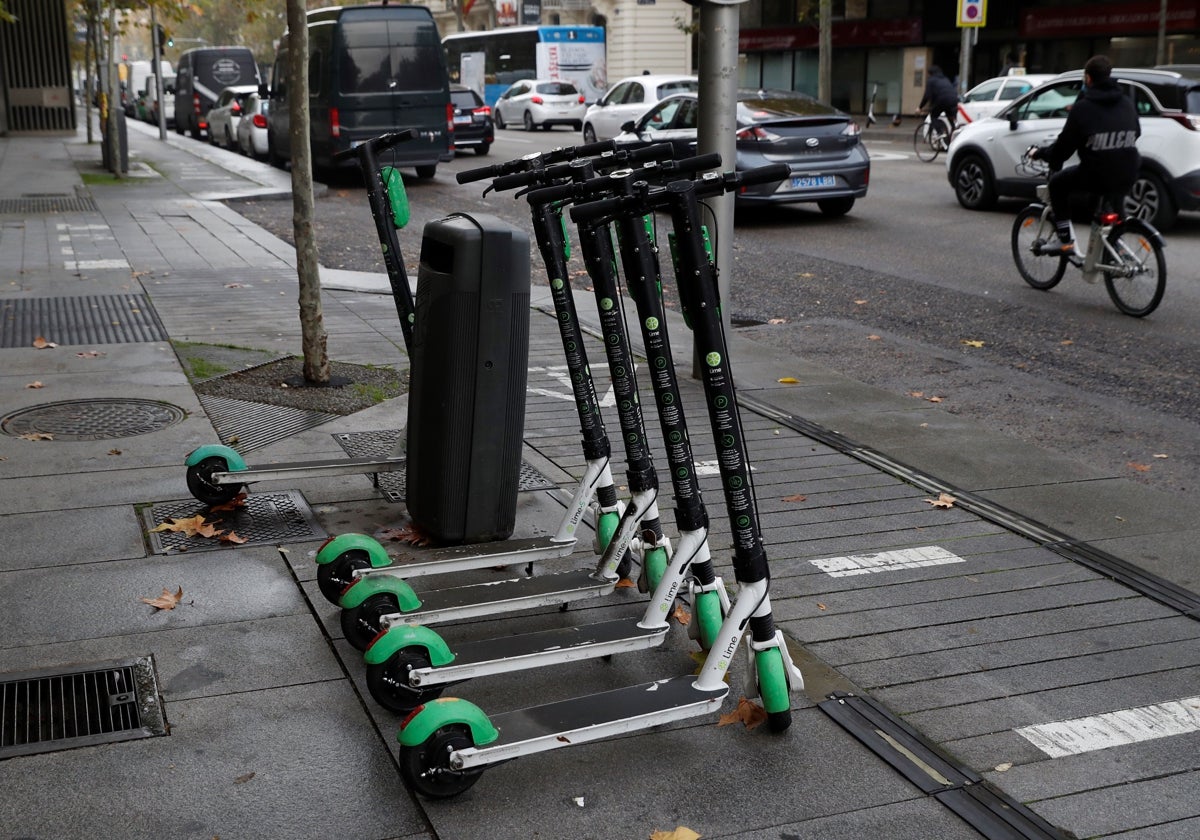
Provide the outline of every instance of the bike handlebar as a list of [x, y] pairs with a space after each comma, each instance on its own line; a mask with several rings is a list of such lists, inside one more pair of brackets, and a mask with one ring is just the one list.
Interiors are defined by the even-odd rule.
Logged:
[[332, 156], [333, 162], [339, 162], [359, 155], [362, 147], [367, 146], [377, 153], [389, 148], [397, 143], [414, 139], [418, 136], [418, 131], [414, 129], [405, 129], [400, 131], [385, 133], [346, 150], [339, 151]]
[[544, 152], [531, 154], [503, 163], [461, 172], [456, 175], [457, 182], [463, 184], [511, 174], [524, 171], [537, 163], [547, 165], [584, 157], [589, 157], [612, 151], [616, 148], [615, 140], [607, 140], [594, 143], [568, 147], [561, 147]]

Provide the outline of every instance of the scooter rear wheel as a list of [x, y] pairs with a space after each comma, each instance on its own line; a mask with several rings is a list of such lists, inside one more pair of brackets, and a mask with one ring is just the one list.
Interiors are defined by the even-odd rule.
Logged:
[[409, 682], [409, 674], [413, 669], [429, 667], [431, 663], [427, 652], [419, 647], [408, 647], [398, 651], [382, 663], [367, 666], [366, 676], [368, 688], [372, 696], [380, 706], [394, 713], [405, 715], [421, 704], [439, 697], [446, 686], [413, 687]]
[[450, 755], [454, 750], [473, 746], [473, 741], [466, 726], [455, 725], [440, 728], [421, 744], [413, 747], [401, 746], [399, 752], [400, 775], [409, 788], [429, 799], [444, 799], [456, 796], [468, 790], [482, 774], [483, 769], [457, 770], [450, 767]]
[[370, 568], [371, 564], [366, 552], [357, 548], [340, 554], [331, 562], [318, 565], [317, 578], [320, 591], [327, 600], [334, 605], [338, 604], [343, 590], [354, 580], [353, 572], [359, 569]]
[[211, 507], [228, 503], [237, 497], [243, 491], [245, 484], [218, 484], [212, 479], [213, 473], [230, 471], [228, 463], [224, 458], [215, 455], [204, 458], [196, 464], [189, 466], [186, 473], [186, 482], [190, 493], [199, 501]]
[[341, 628], [346, 639], [356, 650], [365, 651], [381, 628], [381, 618], [385, 615], [392, 615], [400, 612], [398, 600], [390, 593], [378, 593], [369, 597], [359, 606], [342, 610], [340, 618]]

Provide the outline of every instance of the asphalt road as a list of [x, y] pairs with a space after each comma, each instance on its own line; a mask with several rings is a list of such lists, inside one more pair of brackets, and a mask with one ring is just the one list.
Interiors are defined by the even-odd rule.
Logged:
[[[1074, 270], [1051, 292], [1034, 291], [1018, 277], [1008, 245], [1012, 221], [1022, 202], [1004, 202], [994, 212], [968, 212], [959, 207], [946, 180], [943, 160], [923, 164], [913, 156], [902, 126], [895, 141], [869, 140], [873, 163], [870, 193], [844, 219], [830, 220], [806, 205], [737, 216], [730, 310], [736, 326], [787, 354], [813, 359], [861, 381], [916, 400], [936, 399], [942, 409], [978, 420], [1019, 439], [1063, 453], [1167, 492], [1200, 493], [1200, 333], [1195, 316], [1200, 300], [1200, 214], [1184, 214], [1168, 236], [1168, 290], [1159, 311], [1140, 321], [1118, 313], [1101, 284], [1087, 285]], [[502, 130], [488, 157], [465, 153], [428, 181], [407, 180], [413, 220], [400, 237], [407, 262], [415, 277], [421, 225], [450, 212], [490, 212], [527, 229], [526, 205], [506, 195], [482, 197], [480, 185], [457, 185], [455, 172], [578, 141], [578, 135], [564, 130], [531, 133]], [[323, 266], [383, 272], [382, 260], [360, 180], [343, 177], [317, 203], [317, 244]], [[237, 203], [236, 210], [281, 237], [292, 239], [289, 202]], [[587, 283], [576, 255], [572, 282]]]

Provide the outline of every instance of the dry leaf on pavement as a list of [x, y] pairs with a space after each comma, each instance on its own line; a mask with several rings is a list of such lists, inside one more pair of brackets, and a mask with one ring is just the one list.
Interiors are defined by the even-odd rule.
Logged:
[[720, 717], [717, 724], [719, 727], [735, 723], [742, 722], [747, 730], [752, 730], [763, 723], [767, 719], [767, 714], [764, 708], [758, 704], [751, 701], [744, 697], [740, 697], [736, 709]]
[[35, 381], [26, 384], [24, 388], [31, 389], [40, 389], [44, 387], [43, 382], [35, 380]]
[[957, 501], [955, 497], [943, 492], [937, 499], [925, 499], [924, 501], [936, 508], [943, 509], [948, 509], [953, 507]]
[[247, 492], [243, 491], [238, 493], [234, 498], [227, 502], [209, 507], [209, 512], [232, 512], [246, 507]]
[[184, 595], [180, 586], [175, 593], [171, 593], [170, 590], [164, 587], [162, 595], [156, 598], [141, 598], [142, 601], [152, 606], [157, 610], [169, 610], [174, 609]]
[[432, 539], [415, 524], [411, 524], [398, 528], [389, 528], [382, 531], [380, 535], [382, 538], [417, 546], [426, 546], [432, 544]]
[[207, 522], [201, 513], [193, 517], [182, 519], [168, 519], [151, 530], [151, 532], [171, 532], [182, 533], [186, 536], [193, 537], [197, 536], [210, 538], [218, 536], [218, 531], [212, 523]]
[[16, 436], [20, 439], [31, 441], [39, 441], [54, 440], [53, 434], [41, 432], [30, 432]]
[[637, 584], [631, 579], [627, 577], [622, 577], [615, 585], [614, 589], [635, 588]]
[[790, 377], [783, 377], [778, 379], [777, 382], [781, 384], [799, 384], [799, 380], [797, 378], [788, 376]]
[[807, 500], [807, 496], [803, 494], [794, 494], [782, 498], [781, 500], [785, 502], [803, 502]]
[[1151, 467], [1149, 465], [1143, 464], [1136, 462], [1131, 461], [1127, 465], [1132, 469], [1138, 472], [1147, 472], [1151, 470]]
[[671, 616], [676, 619], [680, 625], [685, 627], [689, 625], [691, 621], [691, 613], [680, 604], [677, 604]]
[[59, 346], [55, 343], [51, 342], [41, 336], [37, 336], [32, 342], [32, 346], [37, 349], [51, 349]]
[[650, 833], [650, 840], [698, 840], [703, 836], [688, 828], [683, 826], [679, 826], [674, 829], [669, 831], [661, 831], [656, 830]]
[[960, 342], [962, 345], [974, 348], [981, 348], [985, 346], [985, 342], [980, 340], [963, 339]]

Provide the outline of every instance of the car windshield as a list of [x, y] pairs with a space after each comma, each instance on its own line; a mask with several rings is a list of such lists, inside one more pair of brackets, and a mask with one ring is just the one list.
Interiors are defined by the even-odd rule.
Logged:
[[1078, 97], [1081, 89], [1081, 80], [1075, 79], [1054, 84], [1041, 89], [1025, 99], [1021, 100], [1006, 113], [1021, 120], [1065, 118]]
[[674, 94], [691, 92], [692, 93], [698, 92], [698, 82], [689, 80], [679, 80], [662, 83], [657, 88], [657, 98], [662, 99]]
[[455, 107], [463, 109], [474, 109], [476, 106], [474, 97], [470, 91], [463, 91], [461, 92], [451, 92], [451, 99]]
[[742, 125], [794, 117], [835, 117], [840, 115], [837, 109], [807, 97], [782, 95], [771, 92], [757, 94], [751, 98], [743, 98], [737, 104], [737, 122]]
[[549, 95], [577, 95], [578, 91], [574, 85], [568, 82], [544, 82], [537, 85], [535, 90], [539, 93]]

